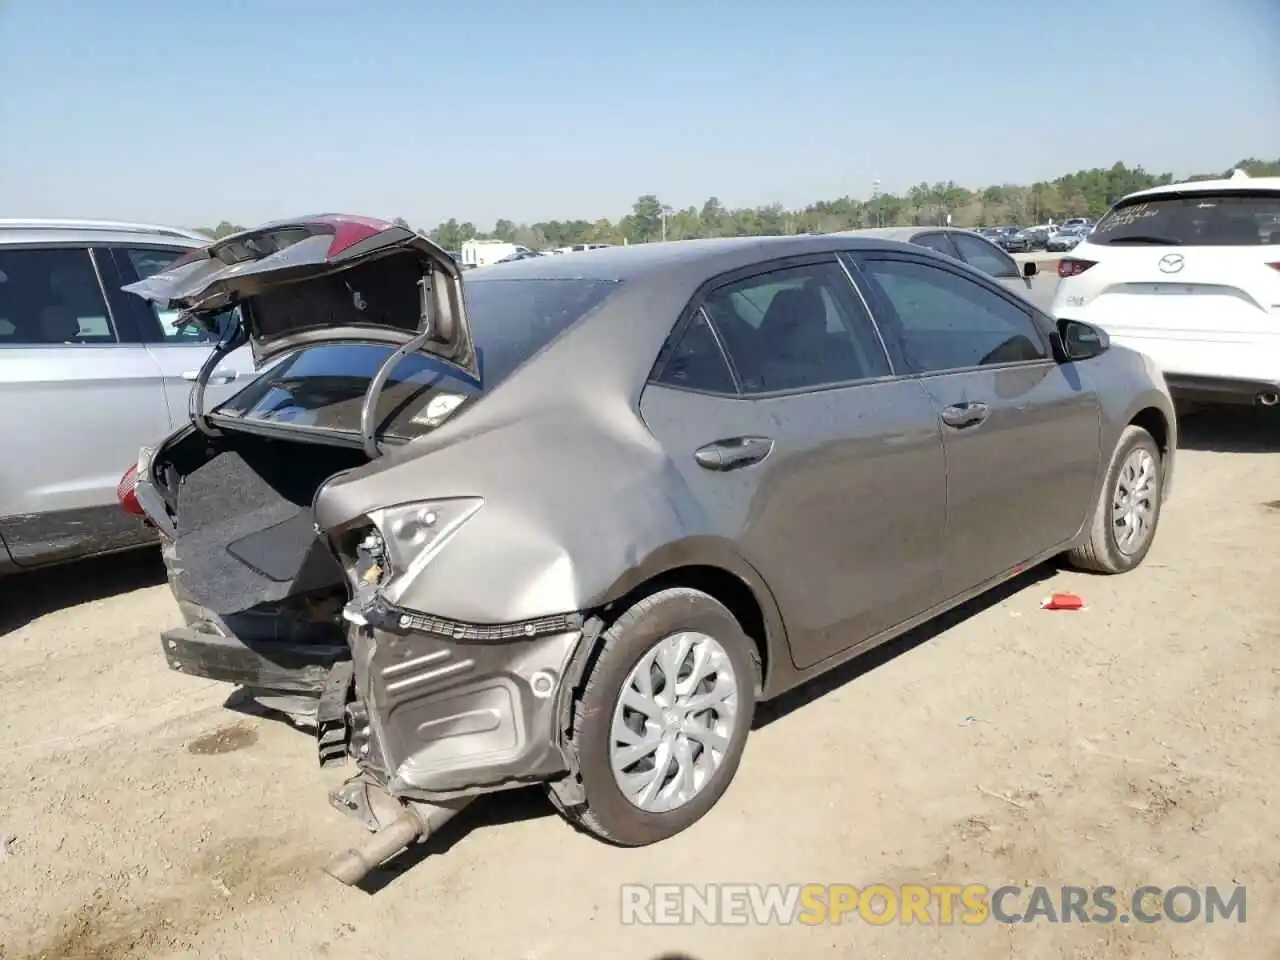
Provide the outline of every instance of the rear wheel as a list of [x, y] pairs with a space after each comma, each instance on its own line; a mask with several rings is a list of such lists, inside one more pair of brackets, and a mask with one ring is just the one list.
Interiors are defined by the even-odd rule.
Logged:
[[754, 646], [732, 614], [715, 599], [699, 591], [674, 587], [647, 597], [628, 609], [602, 636], [603, 646], [576, 707], [573, 741], [577, 754], [584, 803], [560, 810], [583, 829], [618, 845], [640, 846], [668, 838], [695, 823], [719, 800], [734, 777], [751, 724], [755, 701], [756, 664]]
[[1136, 567], [1143, 561], [1153, 541], [1161, 510], [1163, 472], [1159, 447], [1149, 432], [1131, 424], [1124, 430], [1116, 447], [1090, 524], [1088, 540], [1068, 553], [1069, 562], [1080, 569], [1111, 574], [1126, 572]]

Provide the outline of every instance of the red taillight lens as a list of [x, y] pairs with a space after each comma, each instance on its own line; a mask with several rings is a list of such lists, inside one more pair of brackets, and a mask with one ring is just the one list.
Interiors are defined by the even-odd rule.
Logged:
[[117, 494], [118, 500], [123, 509], [129, 514], [145, 518], [145, 514], [138, 501], [136, 495], [136, 488], [138, 481], [137, 468], [135, 464], [125, 472], [117, 487]]
[[1280, 262], [1274, 262], [1266, 264], [1275, 270], [1280, 271]]
[[1057, 275], [1061, 278], [1068, 278], [1078, 276], [1094, 266], [1096, 262], [1077, 258], [1063, 257], [1058, 262]]
[[333, 259], [351, 247], [392, 227], [391, 223], [371, 218], [337, 215], [321, 219], [333, 226], [334, 234], [327, 251], [327, 258]]

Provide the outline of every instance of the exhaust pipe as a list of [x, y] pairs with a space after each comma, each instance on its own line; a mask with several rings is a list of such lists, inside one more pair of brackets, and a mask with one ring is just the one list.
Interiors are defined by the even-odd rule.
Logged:
[[416, 842], [424, 841], [465, 808], [473, 798], [466, 797], [437, 803], [407, 803], [396, 818], [373, 834], [361, 845], [351, 848], [336, 856], [325, 866], [325, 872], [345, 885], [354, 886], [381, 864]]
[[1272, 392], [1260, 393], [1256, 398], [1256, 402], [1263, 407], [1273, 407], [1280, 403], [1280, 393]]

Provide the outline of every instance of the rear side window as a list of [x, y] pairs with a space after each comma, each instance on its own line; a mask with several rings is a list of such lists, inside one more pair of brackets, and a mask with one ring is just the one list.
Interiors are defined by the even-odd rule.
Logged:
[[1107, 245], [1131, 244], [1221, 246], [1260, 246], [1280, 244], [1280, 193], [1228, 191], [1178, 194], [1145, 198], [1117, 205], [1097, 224], [1089, 238], [1089, 243]]
[[116, 343], [117, 338], [88, 248], [63, 248], [31, 250], [0, 250], [0, 346], [13, 346]]
[[734, 381], [721, 348], [704, 314], [699, 310], [661, 362], [654, 382], [669, 386], [703, 392], [730, 394], [737, 393]]
[[705, 299], [704, 310], [709, 316], [747, 394], [817, 388], [885, 376], [889, 373], [888, 359], [842, 268], [833, 263], [820, 263], [774, 270], [718, 288]]
[[[136, 298], [141, 303], [143, 311], [149, 315], [152, 331], [149, 341], [180, 344], [214, 342], [217, 338], [194, 323], [178, 326], [179, 311], [175, 309], [160, 310], [155, 304]], [[176, 259], [190, 251], [158, 248], [127, 247], [120, 250], [124, 258], [126, 267], [131, 269], [133, 276], [128, 278], [128, 282], [145, 279], [168, 268]]]

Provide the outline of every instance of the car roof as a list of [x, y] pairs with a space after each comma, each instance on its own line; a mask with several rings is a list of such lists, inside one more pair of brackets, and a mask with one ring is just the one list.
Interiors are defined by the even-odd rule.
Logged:
[[866, 228], [841, 232], [838, 236], [859, 237], [873, 239], [880, 239], [911, 243], [912, 238], [928, 233], [941, 233], [975, 235], [977, 230], [960, 227], [923, 225], [923, 226]]
[[0, 218], [0, 245], [20, 244], [67, 243], [101, 244], [106, 243], [152, 243], [189, 247], [202, 246], [212, 242], [212, 238], [193, 230], [152, 224], [106, 220], [41, 218], [9, 219]]
[[466, 283], [513, 279], [575, 279], [619, 281], [670, 271], [682, 273], [702, 273], [709, 277], [767, 259], [843, 250], [876, 249], [909, 246], [893, 237], [866, 237], [849, 234], [808, 235], [792, 236], [763, 236], [685, 240], [613, 246], [491, 265], [471, 272]]
[[1130, 193], [1123, 198], [1123, 202], [1138, 198], [1174, 194], [1251, 191], [1273, 192], [1280, 193], [1280, 177], [1255, 177], [1241, 176], [1235, 177], [1177, 183], [1158, 186]]

